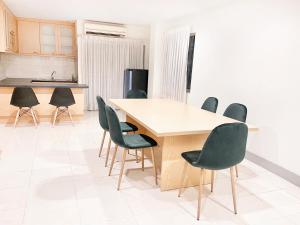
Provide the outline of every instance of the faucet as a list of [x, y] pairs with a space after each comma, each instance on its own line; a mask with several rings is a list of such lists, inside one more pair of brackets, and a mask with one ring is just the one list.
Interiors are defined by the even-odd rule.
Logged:
[[54, 80], [54, 74], [56, 74], [56, 71], [53, 71], [51, 74], [51, 80]]

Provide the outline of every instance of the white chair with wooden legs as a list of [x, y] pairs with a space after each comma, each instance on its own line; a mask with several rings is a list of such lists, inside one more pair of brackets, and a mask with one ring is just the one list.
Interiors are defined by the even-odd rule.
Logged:
[[216, 170], [230, 169], [231, 183], [232, 193], [233, 199], [234, 213], [237, 214], [236, 193], [236, 177], [234, 173], [235, 166], [243, 160], [245, 156], [247, 137], [248, 133], [248, 129], [246, 125], [242, 123], [231, 123], [227, 124], [224, 124], [217, 127], [213, 130], [207, 139], [204, 145], [202, 150], [191, 151], [182, 153], [182, 156], [185, 161], [184, 166], [182, 173], [181, 180], [181, 185], [178, 194], [179, 198], [185, 185], [186, 172], [188, 165], [200, 168], [199, 186], [198, 197], [197, 218], [198, 221], [200, 217], [200, 214], [203, 184], [204, 174], [207, 170], [211, 170], [211, 190], [213, 193], [214, 183], [214, 175]]
[[[101, 156], [106, 135], [106, 134], [109, 130], [105, 108], [106, 105], [103, 99], [99, 96], [96, 97], [99, 113], [99, 122], [101, 127], [104, 131], [102, 138], [100, 147], [98, 157], [102, 157]], [[138, 128], [134, 125], [130, 123], [126, 122], [121, 122], [120, 124], [122, 133], [123, 132], [134, 132], [138, 130]], [[109, 138], [108, 147], [106, 154], [105, 161], [105, 167], [107, 167], [108, 163], [109, 156], [110, 152], [111, 144], [111, 138]]]
[[129, 134], [123, 135], [122, 132], [119, 120], [116, 114], [112, 108], [106, 105], [106, 112], [110, 135], [112, 140], [116, 145], [113, 155], [111, 166], [110, 164], [109, 177], [111, 174], [112, 170], [117, 152], [119, 147], [123, 148], [122, 158], [121, 165], [121, 170], [119, 176], [118, 184], [117, 186], [117, 190], [120, 190], [121, 181], [123, 175], [126, 158], [126, 152], [130, 149], [137, 149], [141, 151], [142, 155], [142, 170], [144, 170], [144, 151], [146, 148], [150, 148], [151, 152], [152, 159], [155, 179], [155, 183], [157, 184], [157, 174], [155, 162], [154, 151], [153, 147], [157, 146], [157, 142], [149, 136], [142, 134]]

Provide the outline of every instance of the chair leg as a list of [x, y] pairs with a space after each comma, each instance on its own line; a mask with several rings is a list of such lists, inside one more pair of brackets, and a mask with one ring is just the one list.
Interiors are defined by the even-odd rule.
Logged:
[[142, 149], [141, 153], [142, 167], [142, 171], [144, 171], [144, 150]]
[[54, 118], [53, 117], [53, 122], [52, 126], [54, 126], [56, 121], [57, 115], [59, 108], [57, 107], [55, 111]]
[[101, 155], [102, 151], [105, 138], [106, 134], [106, 133], [105, 129], [102, 137], [101, 145], [100, 146], [99, 155], [97, 156], [101, 157]]
[[106, 154], [105, 167], [107, 167], [108, 160], [111, 146], [111, 137], [109, 140], [107, 152]]
[[183, 189], [184, 187], [184, 182], [186, 174], [186, 170], [187, 170], [188, 163], [185, 161], [181, 177], [180, 186], [178, 194], [178, 197], [180, 197]]
[[197, 220], [201, 219], [200, 218], [201, 202], [202, 197], [203, 183], [203, 179], [204, 169], [201, 169], [200, 174], [199, 190], [198, 197], [198, 201], [197, 216]]
[[110, 167], [108, 176], [112, 175], [111, 174], [115, 159], [117, 151], [118, 146], [116, 144], [115, 148], [112, 159]]
[[155, 184], [157, 185], [158, 184], [157, 179], [157, 173], [155, 160], [154, 151], [153, 147], [151, 147], [151, 152], [153, 165], [155, 178]]
[[38, 115], [37, 117], [37, 113], [33, 110], [33, 113], [37, 122], [39, 123], [39, 120], [40, 122]]
[[236, 164], [235, 169], [236, 177], [238, 177], [239, 176], [238, 171], [238, 166]]
[[118, 191], [120, 190], [120, 186], [121, 182], [124, 169], [125, 162], [126, 158], [126, 150], [128, 149], [124, 149], [122, 159], [122, 163], [120, 172], [119, 177], [117, 189]]
[[19, 108], [17, 112], [14, 124], [14, 128], [15, 128], [18, 121], [19, 120], [20, 112], [21, 109]]
[[231, 181], [232, 193], [233, 201], [234, 209], [234, 213], [237, 214], [237, 210], [236, 195], [236, 178], [234, 172], [234, 167], [231, 167], [230, 169]]
[[70, 119], [72, 123], [73, 126], [74, 124], [71, 113], [70, 112], [68, 107], [67, 106], [67, 111]]
[[213, 192], [214, 187], [214, 183], [215, 171], [213, 170], [211, 170], [211, 192]]
[[138, 152], [136, 148], [135, 153], [136, 159], [136, 163], [138, 163]]
[[35, 126], [37, 127], [37, 124], [35, 116], [33, 111], [31, 107], [30, 110]]

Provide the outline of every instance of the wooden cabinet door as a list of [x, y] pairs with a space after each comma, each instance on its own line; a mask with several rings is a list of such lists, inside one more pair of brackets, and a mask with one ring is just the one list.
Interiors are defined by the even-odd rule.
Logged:
[[17, 22], [15, 16], [7, 9], [5, 9], [5, 15], [6, 33], [6, 51], [11, 52], [17, 52]]
[[0, 52], [5, 52], [6, 48], [6, 33], [5, 16], [4, 5], [3, 5], [0, 0]]
[[65, 56], [74, 56], [75, 54], [75, 30], [74, 26], [70, 25], [58, 25], [58, 46], [59, 54]]
[[22, 54], [40, 54], [40, 27], [39, 22], [31, 21], [25, 21], [19, 20], [18, 23], [18, 31], [19, 49], [19, 53]]
[[47, 23], [40, 23], [40, 34], [41, 50], [41, 54], [48, 55], [56, 55], [58, 51], [57, 42], [57, 28], [55, 24]]

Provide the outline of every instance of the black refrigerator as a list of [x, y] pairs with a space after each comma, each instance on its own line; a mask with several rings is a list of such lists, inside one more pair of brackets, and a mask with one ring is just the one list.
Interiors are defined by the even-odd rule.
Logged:
[[125, 99], [129, 90], [134, 90], [139, 89], [145, 91], [147, 94], [148, 84], [148, 70], [138, 69], [126, 69], [124, 75], [123, 92], [123, 96]]

